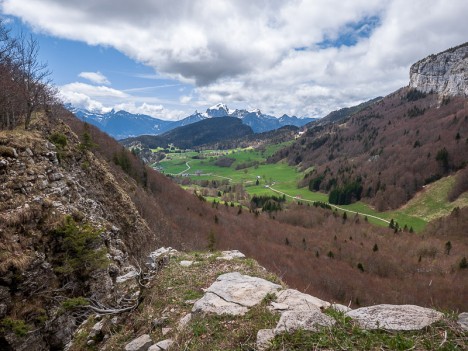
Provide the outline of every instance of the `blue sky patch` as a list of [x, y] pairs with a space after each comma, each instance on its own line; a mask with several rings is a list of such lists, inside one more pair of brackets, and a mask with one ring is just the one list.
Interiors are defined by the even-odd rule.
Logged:
[[325, 36], [325, 39], [321, 42], [316, 45], [321, 49], [324, 49], [332, 47], [353, 46], [357, 44], [359, 40], [369, 38], [372, 34], [375, 29], [381, 24], [380, 17], [376, 16], [370, 16], [362, 19], [357, 22], [353, 22], [346, 25], [340, 29], [337, 36]]

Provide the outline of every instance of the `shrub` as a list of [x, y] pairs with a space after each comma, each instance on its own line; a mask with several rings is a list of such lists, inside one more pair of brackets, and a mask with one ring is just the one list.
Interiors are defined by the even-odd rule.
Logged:
[[122, 168], [122, 170], [128, 174], [130, 171], [132, 166], [130, 160], [126, 151], [123, 147], [120, 152], [114, 154], [113, 159], [114, 163]]
[[407, 111], [408, 117], [413, 118], [424, 114], [425, 113], [425, 109], [421, 109], [416, 106], [414, 106]]
[[459, 264], [459, 268], [461, 269], [465, 269], [468, 268], [468, 263], [466, 257], [463, 257], [460, 262]]
[[67, 138], [64, 134], [56, 132], [57, 133], [53, 133], [49, 138], [50, 141], [59, 149], [63, 149], [67, 144]]
[[19, 320], [8, 317], [5, 317], [0, 324], [3, 330], [4, 329], [9, 330], [13, 332], [18, 336], [24, 336], [28, 333], [29, 329], [27, 325], [23, 320]]
[[87, 299], [83, 297], [77, 297], [75, 298], [69, 298], [65, 300], [61, 303], [61, 308], [64, 310], [71, 310], [89, 305], [89, 303]]
[[215, 234], [213, 230], [210, 230], [209, 234], [208, 235], [208, 249], [211, 253], [212, 252], [215, 250], [216, 240]]
[[425, 97], [426, 97], [426, 94], [416, 89], [412, 89], [408, 91], [405, 97], [407, 101], [416, 101]]
[[14, 158], [15, 156], [15, 150], [12, 148], [7, 146], [1, 145], [0, 146], [0, 156]]
[[79, 147], [82, 150], [90, 150], [96, 147], [98, 145], [93, 142], [93, 141], [90, 133], [86, 131], [83, 133], [82, 140], [83, 140]]
[[446, 173], [449, 169], [449, 154], [446, 148], [444, 146], [444, 148], [439, 150], [436, 155], [436, 161], [438, 161], [441, 166]]
[[320, 190], [320, 186], [324, 178], [324, 175], [321, 175], [317, 177], [310, 180], [309, 185], [309, 190], [312, 191], [318, 191]]
[[236, 160], [237, 159], [225, 157], [220, 157], [220, 158], [216, 160], [214, 164], [219, 167], [230, 167]]
[[100, 241], [100, 235], [101, 231], [88, 224], [78, 225], [71, 216], [66, 216], [62, 225], [55, 229], [52, 233], [54, 237], [58, 242], [58, 248], [59, 252], [57, 259], [58, 267], [56, 267], [56, 271], [65, 275], [76, 275], [82, 278], [88, 277], [91, 272], [106, 267], [108, 263], [105, 248], [98, 248]]
[[347, 184], [341, 188], [336, 188], [331, 191], [329, 195], [329, 202], [332, 204], [341, 205], [345, 205], [350, 204], [354, 201], [358, 201], [361, 199], [361, 195], [363, 188], [360, 181], [358, 180]]

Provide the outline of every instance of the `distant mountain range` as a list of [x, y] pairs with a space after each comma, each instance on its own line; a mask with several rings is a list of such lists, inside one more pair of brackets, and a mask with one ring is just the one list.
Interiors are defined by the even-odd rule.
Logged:
[[130, 137], [142, 135], [159, 135], [179, 127], [188, 125], [197, 122], [211, 118], [226, 117], [235, 117], [241, 119], [242, 123], [252, 128], [254, 133], [260, 133], [277, 129], [287, 125], [299, 127], [303, 126], [315, 120], [315, 118], [299, 118], [295, 116], [284, 115], [279, 118], [261, 113], [261, 110], [231, 110], [224, 104], [218, 104], [207, 109], [205, 113], [201, 113], [196, 111], [191, 115], [178, 121], [170, 121], [158, 119], [144, 114], [135, 114], [125, 111], [112, 111], [105, 113], [94, 112], [85, 109], [77, 108], [69, 104], [65, 106], [80, 119], [88, 123], [96, 126], [105, 132], [117, 139], [124, 139]]
[[223, 142], [235, 139], [241, 139], [253, 134], [252, 128], [244, 124], [239, 118], [226, 116], [225, 117], [209, 118], [185, 126], [181, 126], [160, 135], [144, 135], [123, 139], [120, 142], [127, 147], [134, 145], [138, 145], [145, 148], [153, 149], [159, 147], [166, 147], [171, 144], [179, 148], [185, 149], [197, 147], [202, 145]]

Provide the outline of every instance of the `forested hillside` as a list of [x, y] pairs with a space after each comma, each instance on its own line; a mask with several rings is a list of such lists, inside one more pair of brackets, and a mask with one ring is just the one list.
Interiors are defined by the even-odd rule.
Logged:
[[[468, 245], [463, 237], [467, 209], [460, 210], [460, 217], [451, 217], [446, 221], [452, 224], [452, 230], [439, 237], [439, 232], [423, 235], [403, 231], [395, 234], [393, 229], [376, 227], [367, 223], [363, 216], [348, 218], [331, 210], [311, 206], [297, 205], [287, 210], [261, 214], [223, 204], [208, 203], [198, 196], [189, 194], [164, 176], [146, 167], [133, 155], [108, 136], [91, 126], [87, 126], [69, 114], [65, 114], [65, 120], [79, 136], [87, 129], [97, 145], [95, 151], [111, 163], [116, 172], [123, 170], [140, 185], [136, 186], [125, 176], [116, 177], [127, 190], [142, 216], [158, 234], [162, 244], [189, 250], [213, 247], [221, 249], [238, 249], [250, 256], [258, 259], [261, 264], [279, 274], [291, 285], [333, 300], [367, 304], [387, 301], [398, 303], [414, 302], [441, 305], [452, 304], [463, 306], [465, 302], [458, 292], [465, 288], [466, 279], [461, 279], [466, 272], [458, 267]], [[444, 254], [445, 243], [450, 240], [454, 249], [449, 255]], [[428, 279], [435, 279], [431, 290], [423, 289]], [[364, 272], [358, 268], [358, 262], [364, 268]], [[451, 282], [460, 277], [456, 285]], [[423, 266], [432, 268], [426, 271]]]
[[121, 141], [124, 145], [130, 145], [135, 142], [141, 143], [145, 147], [154, 148], [161, 147], [166, 148], [170, 143], [179, 148], [185, 149], [197, 147], [206, 144], [211, 144], [228, 140], [241, 138], [253, 134], [252, 129], [248, 126], [243, 124], [240, 119], [233, 117], [218, 117], [207, 119], [174, 129], [161, 135], [157, 136], [145, 135], [137, 137], [125, 139]]
[[323, 191], [331, 194], [331, 203], [344, 204], [361, 199], [373, 205], [379, 210], [394, 209], [404, 204], [427, 184], [459, 170], [465, 167], [468, 161], [468, 108], [467, 99], [462, 97], [446, 97], [441, 102], [437, 94], [425, 94], [413, 89], [403, 88], [379, 101], [339, 123], [312, 127], [304, 135], [291, 146], [280, 151], [269, 160], [275, 163], [282, 159], [287, 159], [288, 164], [297, 165], [304, 169], [314, 166], [314, 171], [306, 175], [299, 185], [309, 187], [313, 191]]

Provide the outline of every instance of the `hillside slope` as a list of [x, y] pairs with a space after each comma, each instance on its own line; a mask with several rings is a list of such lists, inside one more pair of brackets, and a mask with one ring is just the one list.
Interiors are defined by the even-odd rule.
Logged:
[[[395, 235], [390, 229], [372, 227], [361, 217], [345, 219], [330, 210], [304, 206], [272, 215], [253, 213], [226, 205], [209, 204], [202, 198], [184, 191], [167, 178], [149, 169], [114, 140], [95, 128], [83, 123], [59, 108], [54, 115], [63, 119], [72, 129], [55, 118], [48, 120], [39, 114], [33, 119], [30, 132], [21, 128], [0, 132], [1, 167], [0, 240], [1, 269], [0, 280], [0, 346], [7, 350], [37, 350], [62, 349], [78, 325], [96, 309], [112, 310], [135, 308], [145, 296], [140, 289], [118, 283], [127, 273], [139, 277], [139, 266], [145, 271], [146, 255], [163, 244], [181, 249], [193, 250], [211, 247], [222, 249], [239, 249], [282, 277], [290, 285], [324, 299], [359, 305], [379, 303], [416, 303], [420, 305], [467, 309], [463, 293], [468, 288], [465, 269], [458, 266], [467, 250], [466, 238], [460, 234], [466, 227], [466, 213], [461, 210], [459, 217], [450, 219], [450, 231], [446, 233], [427, 234], [424, 238], [405, 232]], [[447, 241], [453, 246], [449, 255], [441, 254]], [[429, 280], [433, 281], [430, 290], [424, 288]], [[81, 306], [77, 314], [73, 306]]]
[[120, 293], [115, 287], [115, 278], [126, 273], [125, 269], [133, 260], [146, 252], [145, 245], [156, 246], [160, 242], [157, 234], [149, 228], [125, 190], [116, 182], [116, 175], [102, 159], [90, 152], [91, 144], [82, 143], [61, 121], [49, 121], [39, 113], [33, 120], [30, 132], [20, 128], [10, 131], [0, 131], [0, 286], [0, 349], [5, 350], [35, 350], [62, 349], [76, 327], [82, 321], [81, 317], [66, 313], [62, 309], [67, 300], [83, 296], [105, 304], [116, 302]]
[[468, 99], [461, 97], [447, 98], [442, 106], [438, 105], [439, 96], [434, 94], [424, 95], [408, 88], [403, 88], [338, 124], [312, 127], [292, 146], [279, 152], [269, 162], [276, 162], [286, 157], [289, 164], [299, 165], [303, 170], [315, 165], [315, 171], [309, 174], [299, 185], [306, 186], [313, 183], [312, 187], [318, 190], [328, 192], [334, 189], [342, 189], [351, 184], [358, 184], [361, 190], [355, 200], [360, 198], [373, 205], [379, 210], [393, 209], [402, 205], [414, 196], [424, 185], [464, 167], [468, 161]]
[[[119, 316], [91, 316], [79, 329], [69, 351], [79, 351], [91, 346], [103, 350], [122, 350], [138, 344], [150, 346], [149, 351], [170, 345], [169, 350], [259, 350], [332, 350], [394, 349], [413, 347], [418, 350], [432, 350], [443, 342], [447, 350], [462, 350], [468, 345], [466, 330], [458, 323], [458, 314], [444, 314], [432, 309], [426, 309], [415, 306], [398, 306], [384, 305], [370, 307], [374, 315], [367, 314], [367, 307], [353, 310], [345, 306], [330, 303], [288, 287], [275, 275], [266, 270], [251, 258], [244, 258], [241, 252], [178, 252], [172, 249], [161, 248], [155, 254], [168, 258], [167, 263], [145, 289], [143, 302], [137, 311]], [[376, 320], [382, 329], [374, 330]], [[421, 329], [415, 332], [407, 329]]]
[[162, 147], [167, 147], [170, 143], [179, 148], [186, 149], [227, 140], [241, 138], [253, 134], [252, 129], [243, 123], [240, 119], [233, 117], [218, 117], [203, 120], [192, 124], [176, 128], [159, 136], [153, 136], [145, 135], [138, 137], [125, 139], [121, 141], [122, 144], [128, 146], [135, 142], [137, 142], [145, 147], [153, 148]]

